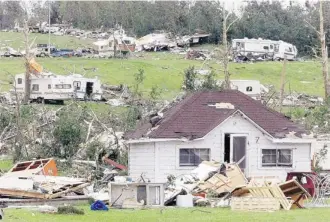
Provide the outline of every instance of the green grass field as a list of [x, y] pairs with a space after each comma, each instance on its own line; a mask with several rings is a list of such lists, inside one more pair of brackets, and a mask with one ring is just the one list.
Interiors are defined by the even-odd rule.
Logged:
[[[92, 77], [97, 76], [101, 79], [103, 83], [112, 84], [124, 84], [131, 85], [134, 81], [134, 74], [140, 69], [144, 69], [146, 78], [143, 86], [146, 93], [149, 92], [152, 86], [157, 86], [163, 90], [163, 98], [171, 98], [179, 92], [183, 79], [183, 72], [188, 66], [193, 65], [197, 68], [214, 69], [218, 75], [219, 80], [224, 78], [221, 69], [221, 65], [215, 61], [205, 62], [188, 60], [184, 59], [184, 55], [179, 55], [163, 52], [156, 53], [146, 53], [138, 54], [144, 57], [134, 57], [127, 59], [96, 59], [74, 58], [41, 58], [37, 60], [45, 69], [58, 74], [68, 74], [71, 72], [83, 74]], [[320, 63], [312, 61], [304, 62], [289, 62], [287, 66], [286, 92], [292, 91], [302, 92], [313, 95], [323, 95], [323, 89], [321, 69]], [[262, 84], [273, 85], [279, 90], [282, 63], [278, 62], [261, 62], [257, 63], [230, 63], [231, 79], [251, 79], [260, 80]], [[7, 90], [11, 87], [8, 83], [11, 77], [8, 73], [12, 75], [24, 72], [23, 58], [2, 58], [0, 61], [0, 71], [1, 91]], [[88, 71], [84, 71], [83, 68], [97, 68], [97, 72]]]
[[[92, 41], [90, 40], [83, 39], [79, 39], [75, 37], [67, 36], [57, 36], [51, 35], [50, 41], [52, 45], [54, 45], [59, 48], [71, 48], [75, 49], [79, 47], [86, 47], [91, 45]], [[16, 50], [25, 50], [24, 41], [23, 43], [24, 38], [24, 34], [23, 33], [11, 32], [1, 32], [0, 30], [0, 48], [3, 47], [8, 46], [13, 48]], [[48, 34], [31, 33], [29, 37], [31, 41], [36, 38], [35, 43], [36, 44], [47, 44], [48, 42]]]
[[5, 172], [10, 169], [12, 169], [10, 168], [14, 165], [13, 164], [12, 160], [8, 159], [4, 159], [6, 160], [0, 160], [0, 170], [4, 172]]
[[88, 207], [82, 207], [85, 211], [85, 215], [64, 215], [42, 214], [27, 210], [5, 209], [5, 221], [34, 222], [56, 222], [77, 221], [84, 222], [91, 221], [106, 222], [110, 221], [123, 222], [199, 222], [203, 221], [212, 222], [218, 221], [231, 222], [286, 222], [311, 222], [309, 221], [325, 222], [329, 221], [330, 208], [316, 209], [308, 209], [274, 212], [270, 213], [242, 212], [233, 212], [229, 209], [209, 208], [176, 209], [165, 209], [161, 211], [160, 209], [140, 210], [117, 210], [111, 209], [107, 212], [100, 212], [90, 211]]

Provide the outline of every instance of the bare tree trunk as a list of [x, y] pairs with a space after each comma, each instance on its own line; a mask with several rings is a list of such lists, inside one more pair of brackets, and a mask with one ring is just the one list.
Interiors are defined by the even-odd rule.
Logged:
[[24, 27], [25, 45], [25, 70], [25, 89], [24, 100], [24, 104], [26, 104], [29, 102], [30, 94], [30, 75], [29, 64], [30, 56], [29, 47], [30, 49], [29, 42], [29, 31], [27, 22], [26, 20]]
[[228, 58], [228, 51], [227, 34], [227, 20], [228, 16], [226, 16], [226, 15], [224, 7], [223, 8], [223, 32], [222, 41], [224, 49], [224, 54], [223, 63], [224, 69], [225, 83], [224, 88], [226, 89], [230, 89], [230, 74], [228, 68], [229, 61]]
[[322, 72], [324, 81], [325, 95], [325, 99], [328, 99], [330, 95], [330, 84], [329, 79], [328, 60], [328, 55], [325, 37], [324, 27], [323, 8], [323, 0], [320, 0], [320, 6], [319, 10], [320, 18], [320, 40], [321, 44], [322, 62]]
[[282, 111], [282, 110], [284, 95], [285, 80], [286, 74], [286, 66], [287, 62], [286, 55], [284, 58], [282, 71], [281, 75], [281, 79], [280, 94], [280, 111]]

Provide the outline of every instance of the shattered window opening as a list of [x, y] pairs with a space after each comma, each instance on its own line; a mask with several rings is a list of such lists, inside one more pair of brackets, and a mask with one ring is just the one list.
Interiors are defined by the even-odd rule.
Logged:
[[263, 149], [262, 152], [262, 166], [269, 167], [292, 167], [292, 149]]
[[207, 149], [203, 148], [205, 149], [180, 149], [180, 161], [179, 159], [180, 166], [198, 166], [201, 162], [205, 161], [209, 161], [210, 157], [210, 153], [209, 150], [211, 149]]

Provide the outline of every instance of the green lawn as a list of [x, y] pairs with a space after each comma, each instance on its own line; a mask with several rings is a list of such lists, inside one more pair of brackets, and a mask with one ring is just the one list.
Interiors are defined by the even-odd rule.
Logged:
[[330, 208], [316, 209], [309, 209], [274, 212], [272, 213], [233, 212], [229, 209], [209, 208], [174, 209], [166, 209], [161, 211], [160, 209], [140, 210], [117, 210], [111, 209], [107, 212], [98, 212], [90, 211], [88, 207], [82, 207], [85, 211], [85, 215], [55, 215], [43, 214], [25, 210], [5, 209], [5, 221], [43, 222], [45, 221], [49, 222], [82, 221], [93, 221], [104, 222], [108, 221], [125, 222], [191, 222], [199, 222], [204, 221], [211, 222], [215, 221], [246, 222], [258, 222], [263, 221], [272, 222], [283, 222], [287, 221], [294, 222], [307, 222], [311, 221], [324, 222], [329, 221]]
[[12, 160], [8, 159], [4, 160], [0, 160], [0, 170], [4, 172], [5, 172], [10, 169], [12, 169], [10, 168], [14, 165], [13, 164]]
[[[50, 40], [51, 44], [52, 44], [59, 48], [71, 48], [75, 49], [79, 47], [86, 47], [91, 45], [92, 41], [90, 40], [83, 39], [79, 39], [75, 37], [67, 36], [57, 36], [51, 35]], [[23, 33], [11, 32], [1, 32], [0, 30], [0, 48], [3, 47], [8, 46], [13, 48], [16, 50], [25, 50], [24, 41], [23, 43], [24, 38], [24, 34]], [[48, 34], [31, 33], [29, 37], [30, 41], [36, 38], [35, 44], [41, 43], [46, 44], [48, 43]]]
[[[146, 77], [143, 88], [146, 93], [150, 92], [151, 86], [157, 86], [163, 90], [163, 98], [171, 98], [179, 92], [183, 79], [183, 70], [192, 64], [197, 68], [214, 69], [218, 74], [218, 79], [223, 79], [223, 75], [221, 69], [221, 65], [214, 61], [204, 63], [201, 61], [184, 60], [184, 55], [178, 55], [162, 52], [156, 53], [143, 53], [141, 57], [135, 56], [128, 59], [96, 59], [74, 58], [48, 58], [38, 59], [38, 62], [47, 70], [60, 74], [67, 74], [70, 72], [85, 74], [90, 77], [99, 76], [103, 83], [114, 84], [124, 84], [131, 85], [134, 81], [134, 75], [140, 68], [145, 70]], [[304, 62], [289, 62], [287, 66], [287, 77], [286, 92], [293, 91], [302, 92], [314, 95], [323, 95], [323, 89], [321, 69], [321, 63], [310, 61]], [[256, 79], [267, 85], [275, 85], [278, 90], [280, 83], [280, 75], [282, 67], [282, 63], [278, 62], [261, 62], [253, 64], [243, 63], [244, 64], [234, 63], [230, 64], [231, 79]], [[10, 78], [8, 73], [15, 74], [24, 72], [23, 61], [21, 58], [2, 58], [0, 61], [0, 82], [2, 81], [1, 91], [8, 90], [10, 86], [8, 83]], [[84, 71], [83, 68], [93, 68], [97, 68], [97, 72], [88, 71]]]

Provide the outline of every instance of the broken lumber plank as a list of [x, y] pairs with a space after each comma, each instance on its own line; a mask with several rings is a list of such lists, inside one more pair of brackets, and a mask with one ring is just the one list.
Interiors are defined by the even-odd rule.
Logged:
[[22, 190], [6, 189], [0, 188], [0, 195], [16, 197], [25, 197], [32, 198], [43, 199], [47, 199], [47, 194], [39, 193], [40, 192], [28, 191]]
[[79, 185], [75, 187], [67, 189], [63, 191], [49, 195], [48, 198], [49, 199], [51, 199], [63, 196], [65, 194], [79, 190], [86, 187], [90, 185], [90, 183], [85, 183], [80, 185]]

